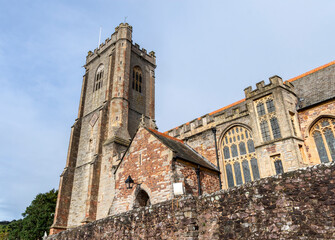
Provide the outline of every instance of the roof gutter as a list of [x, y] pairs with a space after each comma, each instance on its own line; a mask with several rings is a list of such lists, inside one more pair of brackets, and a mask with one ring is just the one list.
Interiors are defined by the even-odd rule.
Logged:
[[196, 172], [198, 184], [198, 196], [201, 196], [202, 194], [201, 188], [200, 175], [200, 166], [198, 165], [197, 169], [196, 167]]

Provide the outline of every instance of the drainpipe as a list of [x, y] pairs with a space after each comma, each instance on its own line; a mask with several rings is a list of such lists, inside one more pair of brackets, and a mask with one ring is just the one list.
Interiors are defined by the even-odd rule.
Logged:
[[198, 194], [200, 197], [202, 193], [201, 192], [200, 174], [200, 167], [199, 164], [196, 170], [197, 179], [198, 183]]
[[[218, 155], [217, 142], [216, 135], [216, 131], [217, 131], [215, 127], [213, 127], [212, 130], [214, 136], [215, 144], [216, 158], [217, 162], [217, 166], [220, 172], [219, 158]], [[219, 178], [219, 186], [221, 190], [222, 188], [221, 177], [221, 173], [218, 174]]]

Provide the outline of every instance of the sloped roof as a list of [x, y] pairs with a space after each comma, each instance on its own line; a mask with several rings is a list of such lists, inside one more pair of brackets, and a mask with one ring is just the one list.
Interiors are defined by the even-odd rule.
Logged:
[[326, 64], [311, 70], [296, 77], [290, 79], [285, 82], [292, 82], [304, 77], [316, 72], [321, 70], [325, 68], [330, 66], [335, 65], [335, 61], [331, 61], [333, 62], [330, 62]]
[[219, 172], [218, 168], [213, 164], [198, 153], [189, 146], [182, 141], [178, 139], [172, 137], [168, 135], [149, 128], [145, 128], [166, 146], [176, 153], [176, 157], [177, 157], [187, 161], [214, 171]]
[[[326, 64], [309, 71], [305, 73], [290, 79], [285, 81], [286, 82], [290, 82], [297, 88], [298, 83], [298, 82], [300, 82], [295, 80], [299, 80], [307, 76], [331, 66], [335, 65], [335, 61], [333, 61]], [[208, 115], [212, 115], [222, 111], [228, 109], [245, 101], [245, 98], [231, 104], [216, 110], [212, 112], [208, 113]], [[164, 133], [168, 133], [171, 129], [169, 130], [164, 132]], [[309, 84], [304, 82], [304, 83], [301, 84], [304, 85]], [[187, 122], [186, 125], [189, 125], [190, 123], [191, 122]], [[180, 126], [176, 127], [173, 129], [178, 129], [179, 127]], [[300, 95], [299, 88], [298, 91], [298, 95]], [[332, 88], [335, 88], [333, 87], [335, 86], [331, 85]], [[319, 100], [321, 101], [320, 98]], [[315, 92], [317, 92], [316, 90]], [[310, 103], [309, 105], [311, 105]], [[198, 119], [200, 119], [199, 117]], [[182, 125], [184, 125], [183, 123]], [[293, 82], [295, 83], [292, 83]]]

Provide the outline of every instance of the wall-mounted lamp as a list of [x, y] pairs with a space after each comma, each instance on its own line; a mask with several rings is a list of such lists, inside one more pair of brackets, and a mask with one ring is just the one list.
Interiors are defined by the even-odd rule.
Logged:
[[131, 177], [130, 175], [129, 175], [125, 182], [127, 189], [132, 189], [134, 182], [134, 181]]

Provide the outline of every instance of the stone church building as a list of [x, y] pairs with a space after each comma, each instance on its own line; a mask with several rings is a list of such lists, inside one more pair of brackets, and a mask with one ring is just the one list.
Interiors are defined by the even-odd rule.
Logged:
[[256, 84], [256, 88], [248, 87], [244, 90], [245, 98], [236, 102], [163, 133], [158, 131], [155, 122], [155, 73], [156, 63], [155, 52], [148, 52], [132, 41], [132, 27], [126, 23], [121, 23], [112, 35], [93, 52], [88, 52], [83, 79], [78, 115], [72, 127], [66, 165], [60, 179], [59, 192], [54, 221], [51, 230], [52, 234], [109, 216], [136, 208], [169, 200], [181, 195], [199, 195], [233, 187], [262, 178], [321, 163], [335, 161], [335, 61], [288, 80], [284, 81], [278, 76], [270, 77], [268, 84], [263, 81]]

